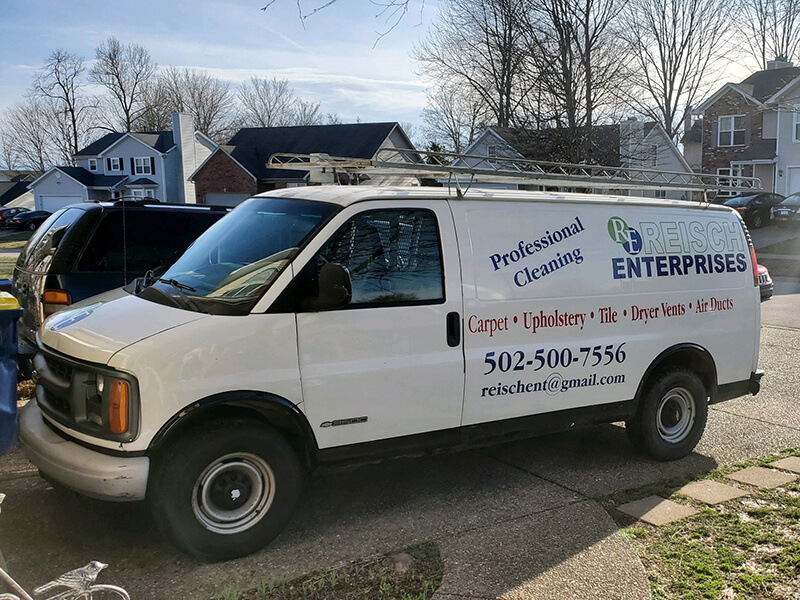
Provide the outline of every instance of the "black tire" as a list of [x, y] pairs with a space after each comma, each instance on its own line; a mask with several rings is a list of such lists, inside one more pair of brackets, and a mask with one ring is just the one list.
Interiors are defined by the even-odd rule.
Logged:
[[764, 223], [763, 217], [760, 211], [756, 210], [751, 218], [751, 225], [753, 229], [757, 229], [762, 227]]
[[281, 532], [292, 515], [302, 488], [304, 472], [296, 454], [287, 441], [269, 426], [249, 420], [213, 421], [192, 429], [169, 447], [155, 462], [153, 479], [148, 494], [155, 519], [161, 529], [179, 549], [202, 560], [215, 561], [232, 559], [250, 554], [266, 545]]
[[626, 429], [630, 440], [634, 446], [660, 461], [668, 461], [680, 459], [692, 452], [702, 436], [706, 424], [708, 411], [707, 394], [704, 385], [697, 374], [687, 369], [674, 369], [655, 375], [649, 382], [640, 400], [636, 416], [626, 423]]

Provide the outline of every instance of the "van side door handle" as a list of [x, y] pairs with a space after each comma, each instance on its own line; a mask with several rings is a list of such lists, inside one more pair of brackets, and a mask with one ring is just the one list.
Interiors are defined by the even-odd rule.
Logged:
[[460, 345], [461, 337], [461, 322], [459, 312], [451, 312], [447, 314], [447, 342], [449, 347], [456, 347]]

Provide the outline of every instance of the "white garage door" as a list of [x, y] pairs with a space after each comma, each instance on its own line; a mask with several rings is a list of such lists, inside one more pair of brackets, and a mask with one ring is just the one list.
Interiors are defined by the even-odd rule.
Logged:
[[37, 209], [53, 212], [67, 205], [82, 202], [82, 197], [78, 195], [72, 196], [42, 195], [40, 198], [41, 206]]
[[209, 205], [224, 206], [232, 207], [237, 205], [251, 197], [248, 193], [210, 193], [206, 192], [204, 196], [205, 203]]

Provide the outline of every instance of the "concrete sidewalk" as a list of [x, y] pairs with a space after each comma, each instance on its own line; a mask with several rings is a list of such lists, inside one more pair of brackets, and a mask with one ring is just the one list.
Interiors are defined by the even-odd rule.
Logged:
[[[95, 559], [110, 563], [100, 579], [126, 588], [134, 599], [210, 599], [231, 584], [244, 591], [270, 579], [289, 578], [337, 567], [360, 558], [392, 552], [424, 541], [436, 541], [443, 555], [445, 572], [436, 600], [515, 599], [650, 598], [649, 585], [639, 558], [599, 503], [609, 495], [667, 481], [678, 487], [722, 466], [800, 446], [800, 381], [796, 376], [796, 354], [800, 347], [800, 331], [788, 327], [763, 327], [761, 365], [767, 371], [761, 395], [741, 398], [711, 407], [707, 430], [695, 453], [677, 462], [656, 463], [632, 451], [622, 427], [609, 425], [458, 454], [392, 461], [314, 477], [298, 510], [286, 531], [267, 548], [252, 556], [220, 564], [200, 564], [180, 554], [160, 537], [143, 505], [99, 503], [54, 490], [32, 473], [28, 464], [16, 454], [0, 458], [0, 491], [8, 495], [0, 513], [0, 543], [10, 571], [27, 589]], [[764, 313], [768, 315], [771, 303], [764, 303]]]

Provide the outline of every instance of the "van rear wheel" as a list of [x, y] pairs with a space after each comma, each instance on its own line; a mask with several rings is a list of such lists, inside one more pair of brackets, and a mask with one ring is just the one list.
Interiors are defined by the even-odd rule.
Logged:
[[687, 369], [674, 369], [656, 376], [651, 380], [640, 401], [636, 416], [625, 424], [630, 441], [638, 448], [657, 460], [664, 461], [676, 460], [685, 457], [695, 448], [704, 431], [708, 412], [707, 396], [704, 385], [697, 374]]
[[159, 526], [178, 548], [202, 560], [226, 560], [247, 555], [263, 547], [280, 533], [290, 518], [300, 494], [304, 473], [296, 454], [287, 441], [269, 426], [246, 420], [212, 422], [191, 430], [168, 449], [155, 465], [154, 479], [149, 493], [154, 516]]

